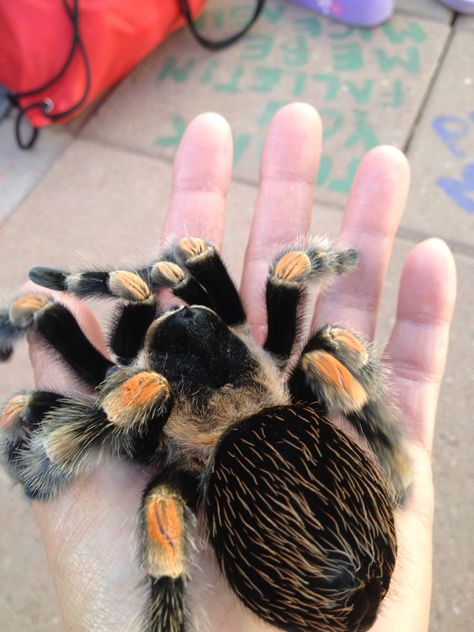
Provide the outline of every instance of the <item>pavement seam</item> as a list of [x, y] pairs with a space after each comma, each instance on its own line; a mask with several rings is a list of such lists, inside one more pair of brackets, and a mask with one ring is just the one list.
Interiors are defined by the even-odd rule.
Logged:
[[436, 18], [435, 16], [423, 13], [408, 9], [405, 7], [401, 8], [395, 8], [394, 15], [402, 15], [407, 17], [420, 19], [430, 21], [439, 24], [452, 25], [453, 15], [456, 16], [457, 14], [450, 11], [451, 15], [449, 20], [447, 22], [441, 18]]
[[439, 56], [426, 90], [422, 100], [412, 122], [411, 128], [402, 149], [407, 155], [417, 130], [420, 121], [423, 115], [426, 106], [433, 92], [433, 91], [443, 67], [454, 37], [455, 31], [454, 26], [456, 19], [456, 14], [454, 14], [449, 25], [449, 31], [447, 35], [446, 40]]

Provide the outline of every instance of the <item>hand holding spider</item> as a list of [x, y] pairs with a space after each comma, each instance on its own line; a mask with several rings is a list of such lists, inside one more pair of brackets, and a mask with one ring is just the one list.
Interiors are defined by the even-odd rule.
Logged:
[[[407, 436], [412, 440], [416, 479], [413, 491], [399, 517], [401, 562], [393, 581], [397, 599], [390, 603], [388, 596], [374, 630], [426, 630], [429, 599], [430, 484], [428, 456], [435, 401], [444, 360], [448, 324], [454, 296], [454, 270], [448, 250], [440, 242], [430, 241], [417, 247], [409, 258], [402, 277], [398, 316], [389, 348], [394, 370], [393, 381], [400, 395]], [[70, 628], [125, 629], [140, 608], [139, 571], [130, 560], [129, 544], [134, 525], [130, 518], [137, 512], [146, 475], [125, 465], [114, 465], [106, 470], [100, 468], [78, 480], [64, 495], [46, 504], [37, 505], [37, 512], [55, 576], [66, 621]], [[261, 182], [242, 286], [242, 294], [255, 337], [263, 343], [266, 317], [261, 302], [262, 287], [273, 252], [273, 243], [287, 243], [308, 230], [312, 203], [312, 184], [316, 169], [320, 123], [311, 108], [297, 105], [282, 109], [271, 126], [263, 158]], [[344, 322], [370, 337], [373, 333], [376, 308], [394, 234], [403, 208], [408, 176], [405, 160], [394, 150], [380, 147], [365, 158], [354, 185], [342, 229], [342, 241], [358, 248], [362, 260], [358, 271], [340, 282], [319, 301], [314, 319], [314, 330], [329, 322]], [[190, 124], [176, 159], [174, 188], [165, 233], [179, 236], [184, 225], [188, 234], [205, 235], [220, 247], [222, 237], [225, 194], [230, 176], [230, 136], [227, 125], [218, 117], [206, 114]], [[198, 629], [248, 631], [260, 626], [239, 607], [209, 560], [203, 559], [190, 606], [209, 620]], [[104, 348], [97, 325], [85, 306], [76, 304], [78, 318], [85, 332], [98, 348]], [[39, 387], [52, 379], [47, 368], [41, 365], [42, 353], [33, 347]], [[206, 584], [214, 584], [208, 592]]]

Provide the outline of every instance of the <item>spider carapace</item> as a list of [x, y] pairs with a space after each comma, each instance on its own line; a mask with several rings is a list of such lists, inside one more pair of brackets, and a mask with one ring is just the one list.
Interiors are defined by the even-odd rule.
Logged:
[[[193, 627], [186, 605], [186, 589], [190, 578], [196, 533], [204, 533], [225, 578], [242, 603], [258, 617], [285, 631], [362, 632], [371, 628], [390, 583], [397, 550], [393, 513], [408, 489], [409, 467], [381, 368], [371, 348], [358, 335], [339, 325], [327, 325], [304, 340], [303, 314], [311, 284], [322, 284], [356, 266], [357, 256], [353, 249], [335, 251], [325, 239], [309, 239], [283, 248], [272, 261], [266, 283], [267, 337], [262, 349], [252, 341], [242, 302], [215, 247], [202, 238], [186, 237], [169, 248], [152, 265], [136, 270], [101, 270], [72, 273], [52, 268], [33, 268], [29, 276], [37, 285], [83, 297], [99, 296], [120, 298], [108, 338], [111, 361], [90, 344], [70, 311], [40, 288], [17, 296], [0, 315], [0, 357], [6, 361], [17, 338], [32, 329], [93, 392], [79, 398], [46, 391], [24, 391], [9, 398], [1, 414], [1, 447], [6, 467], [31, 499], [46, 501], [55, 496], [103, 454], [151, 466], [153, 477], [143, 495], [139, 524], [142, 563], [150, 585], [148, 606], [143, 614], [143, 629], [155, 632], [189, 632]], [[163, 311], [155, 293], [165, 286], [186, 304]], [[361, 438], [358, 442], [339, 429], [331, 419], [343, 415]]]

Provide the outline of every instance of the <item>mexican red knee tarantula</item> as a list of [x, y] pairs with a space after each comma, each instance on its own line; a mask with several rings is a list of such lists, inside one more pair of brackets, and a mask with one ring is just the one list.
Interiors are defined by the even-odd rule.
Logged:
[[[1, 448], [8, 469], [32, 500], [48, 500], [61, 492], [102, 453], [154, 467], [159, 472], [144, 491], [140, 519], [140, 535], [143, 566], [149, 578], [150, 596], [143, 627], [154, 632], [189, 631], [185, 606], [186, 582], [193, 553], [192, 540], [198, 519], [203, 524], [223, 574], [241, 602], [263, 620], [287, 631], [360, 632], [370, 629], [390, 582], [397, 551], [393, 512], [406, 493], [410, 472], [379, 365], [370, 349], [356, 334], [339, 326], [325, 326], [311, 336], [295, 359], [294, 350], [301, 337], [301, 317], [309, 285], [349, 271], [357, 263], [355, 250], [334, 251], [324, 239], [286, 247], [271, 264], [266, 286], [268, 333], [262, 350], [250, 338], [242, 302], [215, 247], [201, 238], [182, 238], [152, 266], [134, 271], [120, 270], [73, 273], [47, 268], [33, 268], [29, 278], [45, 288], [70, 292], [80, 297], [105, 296], [121, 298], [108, 341], [115, 363], [105, 357], [88, 341], [69, 310], [40, 291], [18, 296], [0, 315], [0, 357], [7, 360], [15, 340], [28, 330], [35, 330], [85, 384], [95, 388], [95, 396], [73, 399], [54, 392], [24, 391], [10, 398], [1, 412]], [[327, 418], [341, 412], [368, 445], [363, 449]], [[166, 286], [188, 304], [163, 311], [157, 302], [155, 290]]]

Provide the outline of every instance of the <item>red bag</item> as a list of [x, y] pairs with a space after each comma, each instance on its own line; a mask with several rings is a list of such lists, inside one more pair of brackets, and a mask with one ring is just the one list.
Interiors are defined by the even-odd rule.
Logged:
[[[245, 29], [225, 41], [213, 42], [200, 35], [196, 30], [193, 20], [207, 0], [15, 0], [0, 4], [0, 81], [9, 91], [9, 101], [19, 109], [16, 130], [18, 144], [25, 149], [31, 147], [36, 139], [38, 128], [55, 121], [66, 120], [79, 113], [98, 95], [129, 72], [135, 64], [149, 53], [171, 32], [187, 22], [193, 33], [200, 43], [212, 49], [221, 48], [234, 42], [248, 30], [263, 9], [264, 0], [258, 0], [254, 15]], [[33, 127], [33, 133], [27, 141], [22, 138], [21, 123], [26, 114]]]

